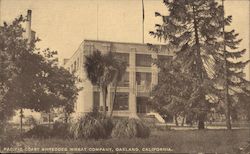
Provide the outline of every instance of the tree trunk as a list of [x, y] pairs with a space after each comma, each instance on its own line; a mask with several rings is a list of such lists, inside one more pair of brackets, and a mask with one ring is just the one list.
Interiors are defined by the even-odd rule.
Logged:
[[177, 113], [174, 117], [176, 126], [179, 126], [177, 118]]
[[205, 129], [205, 122], [203, 120], [199, 120], [198, 123], [198, 129], [200, 130]]
[[182, 121], [181, 126], [184, 126], [185, 116], [184, 114]]
[[49, 112], [48, 115], [49, 127], [50, 129], [51, 125], [50, 123], [51, 119], [51, 117], [50, 113], [52, 112]]
[[231, 115], [230, 108], [230, 104], [228, 100], [227, 99], [226, 110], [226, 125], [228, 130], [229, 130], [233, 129], [231, 127], [231, 117], [230, 119]]
[[[202, 61], [200, 53], [200, 46], [198, 30], [198, 22], [196, 18], [196, 14], [197, 14], [196, 10], [196, 6], [194, 4], [193, 6], [193, 16], [194, 20], [193, 20], [195, 35], [195, 39], [196, 51], [195, 56], [196, 68], [196, 72], [198, 80], [197, 81], [197, 85], [200, 86], [202, 84], [203, 80], [202, 63]], [[204, 113], [202, 113], [197, 116], [199, 116], [198, 119], [198, 129], [205, 129], [205, 125], [204, 120], [205, 122], [205, 117]], [[202, 98], [201, 102], [202, 104], [205, 99], [205, 94]], [[203, 92], [202, 96], [204, 94]]]
[[110, 117], [112, 117], [114, 105], [116, 96], [118, 83], [117, 78], [118, 74], [116, 73], [115, 77], [114, 88], [115, 88], [114, 91], [114, 97], [113, 95], [112, 103], [110, 109], [111, 110], [110, 113]]
[[202, 113], [202, 114], [197, 115], [199, 116], [198, 119], [198, 129], [200, 130], [205, 129], [205, 114]]
[[103, 87], [102, 88], [101, 90], [102, 90], [103, 104], [103, 113], [105, 117], [106, 115], [106, 106], [107, 102], [106, 104], [107, 94], [107, 86]]
[[[225, 25], [223, 22], [223, 42], [224, 58], [224, 72], [225, 82], [224, 86], [225, 90], [225, 96], [226, 112], [226, 125], [228, 130], [231, 130], [231, 123], [230, 118], [231, 114], [230, 109], [230, 103], [228, 97], [229, 96], [228, 89], [229, 89], [228, 85], [228, 81], [227, 62], [226, 52], [225, 37]], [[224, 18], [224, 0], [222, 0], [223, 12], [223, 20]]]
[[24, 117], [23, 113], [23, 109], [21, 107], [20, 112], [20, 132], [22, 137], [23, 131], [23, 117]]

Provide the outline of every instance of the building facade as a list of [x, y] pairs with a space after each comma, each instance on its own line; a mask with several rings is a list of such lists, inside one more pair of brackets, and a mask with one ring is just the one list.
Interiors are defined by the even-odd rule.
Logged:
[[[103, 105], [102, 95], [98, 86], [92, 85], [90, 81], [87, 78], [84, 68], [85, 56], [91, 54], [94, 50], [98, 50], [102, 53], [113, 52], [114, 56], [118, 56], [128, 63], [127, 67], [126, 72], [121, 80], [118, 85], [114, 107], [113, 116], [136, 117], [140, 114], [144, 114], [152, 111], [148, 102], [150, 97], [151, 90], [158, 82], [158, 68], [153, 64], [153, 60], [159, 58], [170, 58], [173, 56], [173, 52], [169, 50], [167, 46], [163, 45], [153, 45], [158, 48], [157, 52], [150, 49], [148, 45], [144, 44], [132, 43], [111, 42], [107, 41], [86, 40], [81, 43], [78, 49], [71, 58], [64, 61], [65, 62], [64, 67], [75, 74], [81, 81], [78, 85], [83, 88], [79, 93], [75, 108], [76, 117], [77, 116], [91, 111], [95, 108], [104, 108]], [[111, 84], [108, 88], [107, 104], [106, 109], [109, 113], [112, 100], [114, 93], [114, 88]]]

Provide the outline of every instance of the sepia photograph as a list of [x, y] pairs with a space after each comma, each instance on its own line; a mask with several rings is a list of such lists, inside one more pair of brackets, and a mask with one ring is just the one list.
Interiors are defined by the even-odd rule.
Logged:
[[79, 153], [132, 154], [190, 154], [250, 154], [250, 0], [0, 0], [0, 153], [46, 153], [75, 154]]

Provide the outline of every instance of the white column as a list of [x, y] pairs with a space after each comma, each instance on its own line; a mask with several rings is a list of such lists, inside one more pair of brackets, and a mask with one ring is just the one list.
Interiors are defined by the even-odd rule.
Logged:
[[111, 112], [112, 98], [112, 90], [114, 89], [110, 88], [113, 86], [109, 85], [108, 88], [107, 100], [108, 112], [109, 114]]
[[102, 107], [102, 112], [104, 108], [104, 106], [103, 93], [101, 89], [100, 92], [100, 102], [99, 111]]
[[[158, 84], [158, 69], [157, 65], [153, 64], [152, 65], [151, 67], [152, 71], [152, 80], [151, 85], [152, 87]], [[152, 59], [157, 59], [157, 54], [155, 53], [152, 54]]]
[[133, 48], [129, 55], [129, 62], [130, 64], [129, 68], [130, 66], [129, 77], [129, 109], [130, 113], [129, 117], [137, 118], [137, 116], [136, 111], [137, 113], [136, 104], [136, 64], [135, 66], [136, 62], [135, 63], [136, 59], [136, 50], [137, 49]]

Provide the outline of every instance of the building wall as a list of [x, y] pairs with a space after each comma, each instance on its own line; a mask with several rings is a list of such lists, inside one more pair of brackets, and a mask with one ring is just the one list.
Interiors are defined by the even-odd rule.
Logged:
[[[149, 47], [145, 44], [128, 43], [114, 42], [102, 41], [90, 40], [86, 40], [82, 42], [78, 49], [65, 65], [65, 68], [76, 75], [82, 82], [77, 85], [84, 88], [79, 94], [78, 99], [76, 105], [76, 115], [80, 115], [89, 112], [93, 110], [94, 99], [97, 100], [97, 98], [94, 98], [94, 92], [99, 92], [100, 106], [103, 106], [102, 94], [97, 86], [93, 86], [87, 78], [84, 70], [84, 66], [85, 56], [91, 54], [94, 50], [98, 50], [102, 52], [102, 53], [106, 53], [110, 51], [116, 53], [124, 53], [128, 54], [129, 65], [127, 68], [126, 72], [128, 72], [129, 84], [126, 86], [121, 86], [117, 88], [117, 93], [125, 97], [128, 93], [128, 110], [114, 110], [113, 113], [114, 116], [118, 116], [137, 117], [137, 105], [136, 101], [138, 96], [144, 96], [149, 97], [152, 87], [157, 84], [158, 80], [158, 68], [154, 65], [147, 62], [150, 58], [151, 59], [157, 58], [158, 55], [173, 56], [173, 54], [167, 46], [163, 46], [157, 45], [158, 51], [157, 53], [149, 49]], [[109, 85], [108, 90], [109, 91], [107, 100], [108, 112], [110, 111], [110, 104], [113, 97], [114, 87], [110, 86]], [[143, 77], [151, 78], [151, 83], [146, 87], [142, 83], [138, 84], [137, 78], [141, 78]], [[150, 77], [142, 73], [151, 73]], [[143, 82], [147, 80], [143, 80]], [[95, 94], [98, 95], [98, 93]]]

